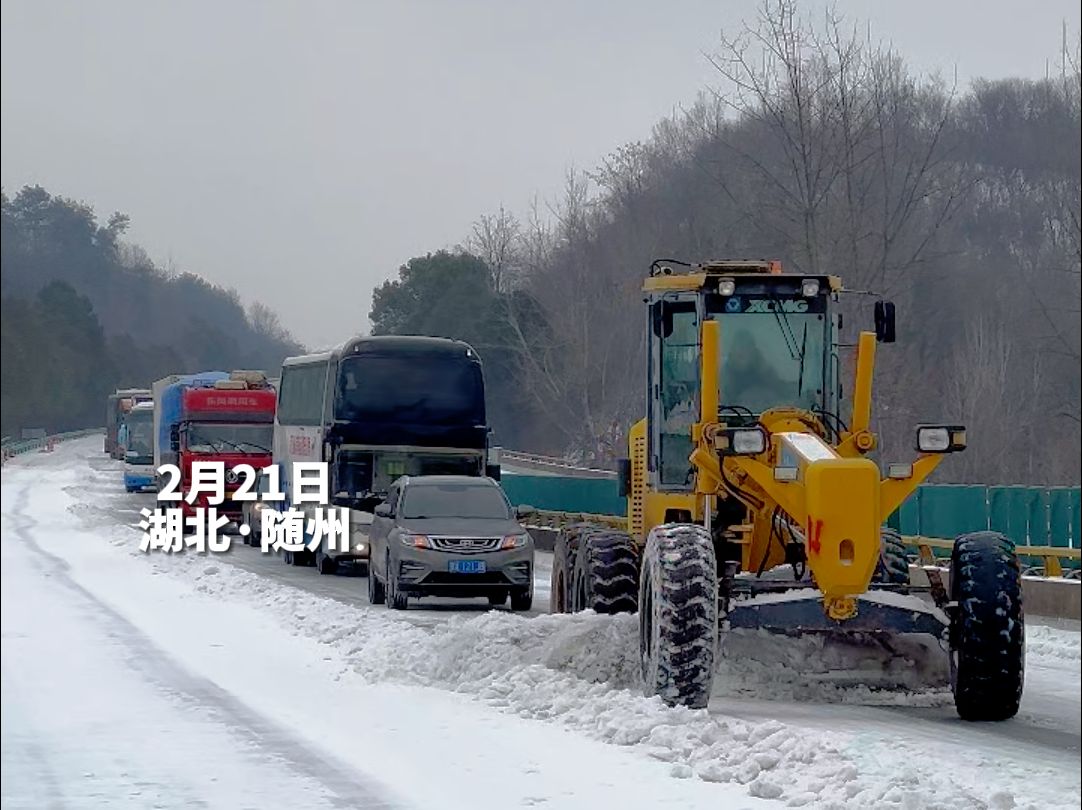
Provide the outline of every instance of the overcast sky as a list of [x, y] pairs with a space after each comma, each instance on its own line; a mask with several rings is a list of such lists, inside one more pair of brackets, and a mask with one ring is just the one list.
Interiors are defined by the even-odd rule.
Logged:
[[[273, 307], [299, 339], [311, 346], [330, 344], [367, 329], [372, 289], [409, 257], [461, 242], [478, 215], [504, 205], [522, 214], [535, 193], [544, 198], [555, 194], [568, 165], [589, 168], [621, 143], [647, 137], [654, 122], [689, 102], [716, 78], [702, 54], [714, 50], [718, 32], [755, 17], [755, 1], [451, 2], [310, 2], [274, 0], [214, 2], [2, 0], [2, 184], [9, 195], [28, 182], [91, 204], [103, 218], [116, 209], [132, 216], [131, 237], [160, 264], [194, 272]], [[1079, 1], [907, 0], [903, 3], [840, 1], [836, 7], [848, 18], [868, 21], [873, 38], [892, 42], [918, 70], [960, 77], [1042, 76], [1058, 59], [1063, 21], [1078, 36]]]

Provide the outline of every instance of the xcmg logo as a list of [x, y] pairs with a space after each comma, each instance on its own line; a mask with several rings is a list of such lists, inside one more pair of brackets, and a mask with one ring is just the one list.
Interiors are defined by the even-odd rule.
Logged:
[[777, 300], [763, 299], [752, 299], [748, 301], [745, 313], [755, 313], [768, 314], [773, 312], [794, 313], [804, 313], [808, 311], [808, 304], [807, 300], [791, 299], [781, 299]]

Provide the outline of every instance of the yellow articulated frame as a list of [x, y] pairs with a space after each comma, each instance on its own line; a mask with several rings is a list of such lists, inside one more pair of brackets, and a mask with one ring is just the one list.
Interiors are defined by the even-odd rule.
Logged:
[[[841, 620], [855, 615], [856, 602], [851, 598], [867, 591], [880, 555], [881, 525], [935, 468], [942, 456], [922, 455], [913, 463], [911, 475], [903, 479], [881, 479], [878, 465], [863, 456], [877, 445], [870, 426], [875, 347], [875, 334], [862, 332], [859, 340], [851, 431], [834, 448], [826, 442], [827, 433], [819, 417], [796, 408], [778, 408], [765, 412], [759, 420], [771, 439], [765, 452], [757, 456], [724, 455], [719, 458], [715, 439], [723, 426], [718, 424], [717, 359], [720, 339], [719, 324], [710, 321], [702, 323], [701, 420], [692, 430], [696, 446], [689, 459], [696, 469], [696, 493], [707, 508], [715, 497], [739, 497], [749, 511], [749, 526], [741, 528], [745, 543], [742, 556], [743, 570], [759, 571], [784, 561], [788, 530], [775, 519], [783, 512], [786, 525], [796, 527], [802, 536], [808, 564], [825, 599], [825, 607], [830, 617]], [[787, 476], [776, 476], [775, 469], [787, 467]]]

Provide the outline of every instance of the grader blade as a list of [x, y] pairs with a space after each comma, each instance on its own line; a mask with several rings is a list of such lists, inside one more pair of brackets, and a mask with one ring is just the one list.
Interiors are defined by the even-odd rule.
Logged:
[[917, 597], [894, 593], [870, 591], [856, 598], [856, 613], [847, 619], [833, 619], [824, 608], [822, 596], [816, 592], [769, 594], [734, 603], [725, 618], [730, 629], [762, 629], [770, 632], [793, 636], [816, 633], [836, 635], [864, 634], [887, 638], [903, 634], [927, 634], [946, 641], [949, 624], [948, 617], [939, 609]]

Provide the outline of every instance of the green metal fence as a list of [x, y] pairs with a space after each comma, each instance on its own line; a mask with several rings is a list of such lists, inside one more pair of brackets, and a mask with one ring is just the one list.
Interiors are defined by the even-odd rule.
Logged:
[[506, 473], [502, 474], [501, 483], [511, 502], [516, 505], [528, 504], [538, 509], [566, 512], [580, 512], [592, 514], [626, 515], [626, 501], [619, 493], [616, 478], [589, 478], [549, 475], [530, 475]]
[[1064, 548], [1079, 548], [1082, 537], [1079, 526], [1082, 509], [1080, 505], [1080, 489], [1076, 487], [1049, 487], [957, 485], [923, 485], [887, 522], [903, 534], [950, 538], [963, 532], [989, 529], [1002, 532], [1020, 546], [1050, 546]]
[[[1081, 512], [1079, 487], [1051, 487], [956, 485], [923, 485], [887, 522], [905, 535], [950, 538], [965, 532], [989, 529], [1001, 531], [1019, 545], [1079, 548], [1082, 540], [1079, 524]], [[577, 478], [549, 475], [540, 476], [505, 473], [501, 482], [512, 503], [530, 505], [544, 510], [612, 515], [626, 515], [625, 500], [619, 494], [615, 478], [601, 479]]]

